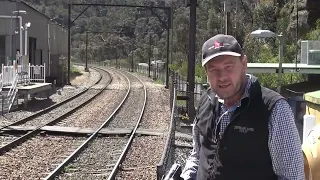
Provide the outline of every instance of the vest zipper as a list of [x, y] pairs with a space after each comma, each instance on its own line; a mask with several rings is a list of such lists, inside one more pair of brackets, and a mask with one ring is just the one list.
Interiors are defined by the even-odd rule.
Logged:
[[[229, 112], [227, 111], [223, 113], [219, 118], [217, 124], [215, 124], [214, 135], [214, 140], [213, 138], [215, 144], [216, 142], [217, 144], [217, 130], [221, 120], [223, 116], [227, 114]], [[220, 135], [219, 136], [220, 138]]]
[[[235, 118], [245, 109], [249, 107], [251, 100], [249, 96], [249, 101], [246, 107], [242, 109], [235, 115], [231, 117], [231, 121], [230, 122], [227, 126], [224, 132], [224, 135], [226, 133], [228, 129], [234, 121]], [[219, 138], [222, 139], [222, 137]]]

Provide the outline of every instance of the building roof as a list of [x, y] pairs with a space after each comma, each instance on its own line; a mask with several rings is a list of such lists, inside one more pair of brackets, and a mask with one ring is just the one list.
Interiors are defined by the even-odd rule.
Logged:
[[29, 7], [41, 15], [45, 17], [52, 22], [57, 23], [55, 24], [60, 24], [58, 25], [65, 29], [68, 29], [66, 27], [51, 19], [50, 17], [39, 11], [24, 1], [22, 0], [21, 3]]

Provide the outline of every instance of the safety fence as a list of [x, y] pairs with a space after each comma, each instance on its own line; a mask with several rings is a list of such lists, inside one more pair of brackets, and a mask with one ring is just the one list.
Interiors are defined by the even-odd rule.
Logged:
[[29, 76], [30, 82], [34, 82], [45, 83], [45, 73], [46, 75], [45, 68], [45, 64], [43, 65], [30, 65], [29, 63]]
[[95, 64], [97, 64], [109, 67], [113, 67], [115, 68], [122, 69], [133, 72], [138, 72], [136, 73], [142, 74], [151, 78], [159, 83], [164, 84], [165, 84], [166, 76], [166, 70], [164, 64], [160, 63], [157, 63], [151, 66], [149, 71], [149, 67], [145, 65], [141, 65], [145, 63], [133, 64], [124, 63], [113, 61], [107, 61], [105, 62], [100, 62]]
[[157, 180], [161, 180], [169, 170], [172, 165], [173, 165], [174, 161], [175, 133], [176, 129], [177, 113], [177, 91], [176, 84], [174, 80], [172, 80], [170, 86], [170, 95], [171, 119], [168, 133], [165, 145], [162, 156], [160, 161], [157, 165]]
[[14, 61], [13, 65], [5, 66], [3, 63], [1, 69], [2, 77], [1, 81], [3, 86], [11, 86], [13, 83], [16, 76], [17, 73], [18, 75], [18, 84], [34, 82], [45, 83], [45, 64], [43, 65], [31, 65], [30, 63], [27, 65], [17, 65]]
[[11, 84], [15, 81], [14, 80], [16, 74], [16, 70], [14, 66], [4, 66], [4, 64], [2, 64], [2, 85], [4, 86], [8, 86], [13, 85]]

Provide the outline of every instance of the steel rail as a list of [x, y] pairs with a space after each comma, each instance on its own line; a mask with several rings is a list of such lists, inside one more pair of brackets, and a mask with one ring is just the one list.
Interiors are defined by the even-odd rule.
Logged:
[[109, 74], [110, 78], [108, 82], [104, 87], [100, 89], [98, 93], [97, 93], [92, 97], [88, 100], [78, 105], [74, 108], [66, 112], [58, 117], [47, 123], [43, 125], [39, 126], [35, 129], [20, 137], [1, 147], [0, 148], [0, 155], [21, 143], [27, 140], [34, 135], [35, 135], [42, 131], [41, 128], [45, 126], [49, 126], [52, 125], [66, 117], [77, 110], [90, 102], [96, 97], [103, 92], [106, 88], [112, 81], [112, 77], [109, 72], [106, 71], [107, 70], [102, 70], [104, 71], [108, 74]]
[[49, 180], [54, 179], [66, 165], [70, 163], [77, 155], [81, 153], [88, 144], [91, 141], [96, 137], [101, 129], [106, 126], [113, 117], [121, 108], [124, 103], [127, 99], [130, 93], [131, 89], [131, 83], [127, 76], [120, 72], [127, 80], [129, 85], [128, 89], [125, 96], [124, 97], [120, 103], [115, 109], [112, 113], [102, 124], [95, 132], [91, 134], [89, 138], [84, 142], [74, 151], [60, 164], [52, 171], [51, 171], [49, 175], [44, 178], [44, 179]]
[[23, 118], [19, 120], [4, 126], [1, 126], [0, 129], [1, 130], [6, 128], [10, 126], [14, 126], [18, 124], [24, 123], [35, 118], [40, 116], [54, 109], [55, 109], [60, 106], [67, 103], [68, 102], [75, 99], [81, 95], [85, 93], [92, 87], [100, 82], [102, 78], [101, 73], [100, 76], [98, 80], [92, 85], [87, 88], [86, 88], [82, 91], [76, 94], [65, 100], [48, 107], [38, 112], [27, 117]]
[[130, 137], [127, 144], [126, 145], [118, 160], [115, 165], [111, 173], [108, 178], [108, 180], [113, 180], [117, 174], [120, 165], [123, 161], [129, 149], [130, 148], [134, 138], [136, 134], [136, 132], [139, 126], [143, 116], [147, 100], [147, 92], [145, 84], [141, 81], [138, 77], [131, 73], [128, 73], [134, 76], [143, 84], [144, 90], [144, 103], [141, 111], [140, 114], [139, 118], [135, 126], [130, 135]]

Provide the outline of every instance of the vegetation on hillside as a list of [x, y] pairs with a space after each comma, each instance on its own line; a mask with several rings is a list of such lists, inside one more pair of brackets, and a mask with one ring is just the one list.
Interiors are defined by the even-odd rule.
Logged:
[[[159, 54], [154, 56], [151, 52], [152, 59], [160, 59], [165, 61], [167, 55], [166, 50], [166, 38], [167, 32], [165, 27], [162, 22], [167, 23], [168, 17], [164, 10], [154, 9], [156, 16], [147, 9], [115, 7], [109, 7], [91, 6], [76, 20], [72, 30], [72, 56], [81, 61], [85, 61], [85, 49], [86, 31], [97, 32], [104, 32], [102, 33], [89, 33], [89, 37], [88, 56], [90, 60], [96, 61], [100, 61], [120, 59], [128, 59], [127, 63], [131, 62], [130, 58], [133, 53], [135, 63], [148, 62], [150, 49], [159, 48]], [[295, 7], [293, 1], [279, 0], [262, 0], [257, 5], [255, 0], [242, 0], [234, 2], [231, 14], [232, 34], [238, 39], [241, 45], [245, 48], [245, 52], [248, 57], [249, 62], [278, 62], [279, 41], [275, 38], [259, 39], [250, 37], [249, 33], [259, 28], [268, 29], [277, 33], [282, 32], [285, 38], [284, 58], [284, 62], [297, 62], [298, 58], [296, 56], [297, 48], [299, 48], [296, 37], [289, 27], [291, 21], [290, 16]], [[170, 38], [170, 68], [178, 72], [186, 77], [187, 71], [188, 47], [189, 39], [189, 8], [185, 7], [184, 0], [137, 0], [133, 1], [123, 0], [95, 0], [99, 3], [141, 5], [166, 6], [173, 6], [173, 26]], [[218, 33], [223, 33], [224, 26], [223, 15], [223, 1], [217, 0], [198, 0], [197, 16], [196, 55], [197, 64], [196, 67], [196, 81], [205, 81], [205, 76], [204, 71], [200, 64], [201, 58], [201, 47], [203, 42], [210, 37]], [[59, 23], [67, 26], [68, 18], [67, 14], [68, 0], [27, 0], [28, 3], [40, 11], [52, 18]], [[277, 86], [277, 75], [258, 75], [264, 85], [273, 88]], [[318, 39], [320, 34], [320, 21], [311, 32], [301, 33], [299, 38], [308, 39]], [[285, 80], [284, 83], [289, 83], [302, 80], [304, 78], [299, 75], [296, 74], [292, 75], [284, 75]], [[76, 18], [87, 6], [74, 6], [72, 9], [72, 19]], [[81, 0], [72, 0], [72, 2], [86, 2]]]

